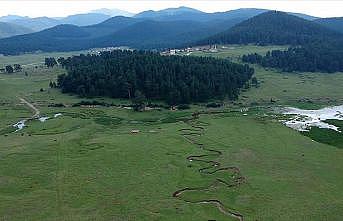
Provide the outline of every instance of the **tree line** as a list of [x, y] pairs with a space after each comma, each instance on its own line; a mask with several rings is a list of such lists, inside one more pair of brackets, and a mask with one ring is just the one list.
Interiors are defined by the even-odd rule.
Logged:
[[255, 71], [247, 65], [236, 64], [224, 59], [218, 59], [207, 57], [169, 56], [162, 56], [157, 53], [142, 51], [124, 51], [118, 50], [110, 52], [104, 52], [99, 55], [81, 55], [58, 60], [66, 68], [67, 74], [58, 75], [57, 86], [65, 93], [75, 93], [83, 97], [106, 96], [117, 98], [122, 98], [135, 99], [139, 103], [146, 98], [150, 100], [161, 100], [166, 102], [171, 105], [185, 103], [205, 101], [212, 98], [222, 99], [226, 98], [233, 99], [237, 98], [239, 91], [249, 80]]
[[296, 71], [309, 72], [325, 72], [330, 73], [343, 71], [343, 42], [339, 41], [320, 41], [311, 43], [301, 46], [288, 48], [288, 50], [274, 50], [270, 52], [267, 52], [265, 56], [257, 54], [250, 54], [242, 56], [242, 61], [245, 62], [259, 64], [265, 67], [279, 68], [283, 71], [290, 72]]

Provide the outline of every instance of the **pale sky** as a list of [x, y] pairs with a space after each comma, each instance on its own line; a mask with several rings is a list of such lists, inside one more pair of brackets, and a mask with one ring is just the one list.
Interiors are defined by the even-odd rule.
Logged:
[[115, 8], [125, 10], [133, 13], [137, 13], [146, 10], [158, 10], [171, 7], [187, 6], [207, 12], [226, 11], [241, 8], [258, 8], [271, 9], [290, 12], [298, 12], [320, 17], [343, 17], [343, 1], [339, 0], [334, 1], [330, 0], [326, 1], [320, 0], [271, 0], [267, 1], [263, 0], [257, 0], [253, 1], [249, 0], [178, 0], [174, 1], [164, 0], [152, 0], [148, 1], [144, 0], [114, 0], [110, 1], [106, 0], [40, 0], [36, 1], [26, 0], [0, 0], [0, 16], [11, 14], [33, 17], [47, 16], [50, 17], [58, 17], [87, 12], [91, 10], [102, 8]]

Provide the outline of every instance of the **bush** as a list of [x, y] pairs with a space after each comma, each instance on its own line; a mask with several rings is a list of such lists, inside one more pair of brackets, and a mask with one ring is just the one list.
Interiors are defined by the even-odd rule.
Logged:
[[87, 101], [83, 100], [81, 102], [73, 104], [72, 106], [74, 107], [83, 106], [103, 106], [107, 107], [112, 105], [104, 102], [100, 102], [95, 100], [91, 101]]
[[186, 104], [181, 104], [176, 107], [180, 110], [183, 110], [190, 109], [190, 106]]
[[65, 105], [61, 103], [58, 103], [54, 104], [49, 104], [48, 107], [65, 107]]
[[222, 106], [222, 104], [218, 103], [216, 103], [212, 102], [214, 103], [209, 103], [205, 106], [208, 108], [217, 108]]

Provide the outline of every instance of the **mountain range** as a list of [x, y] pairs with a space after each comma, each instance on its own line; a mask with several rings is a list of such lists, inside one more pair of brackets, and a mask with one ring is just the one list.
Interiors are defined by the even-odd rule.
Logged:
[[22, 26], [5, 22], [0, 22], [0, 38], [4, 38], [16, 35], [21, 35], [33, 32], [33, 30]]
[[[98, 9], [92, 11], [88, 13], [77, 14], [64, 17], [53, 18], [47, 17], [41, 17], [31, 18], [26, 16], [10, 15], [0, 17], [0, 22], [4, 22], [8, 24], [11, 24], [27, 28], [27, 30], [32, 30], [29, 32], [35, 32], [39, 31], [59, 25], [64, 24], [70, 24], [80, 26], [84, 26], [97, 24], [102, 22], [112, 17], [117, 16], [123, 16], [130, 17], [134, 14], [121, 10], [115, 9]], [[10, 32], [6, 30], [5, 31], [5, 27], [0, 27], [0, 32]], [[28, 31], [24, 33], [29, 33]], [[18, 32], [19, 34], [23, 33]], [[15, 33], [12, 35], [16, 35]]]
[[[207, 13], [191, 8], [181, 7], [155, 11], [146, 11], [130, 17], [120, 16], [112, 17], [108, 14], [94, 13], [80, 14], [63, 18], [55, 18], [51, 20], [63, 23], [37, 32], [0, 39], [0, 54], [16, 54], [25, 52], [44, 51], [67, 51], [87, 49], [97, 47], [120, 46], [127, 46], [140, 49], [161, 49], [175, 47], [181, 47], [203, 43], [248, 43], [271, 44], [295, 44], [316, 39], [321, 39], [327, 36], [334, 38], [340, 36], [336, 29], [339, 22], [328, 19], [322, 19], [302, 14], [278, 12], [261, 9], [239, 9], [226, 12]], [[7, 16], [6, 22], [24, 20], [15, 16], [9, 17]], [[99, 12], [106, 10], [100, 8]], [[48, 24], [49, 19], [45, 18]]]
[[32, 32], [36, 31], [40, 31], [49, 28], [62, 24], [71, 24], [80, 26], [91, 25], [99, 23], [104, 21], [110, 18], [111, 16], [99, 13], [86, 13], [84, 14], [78, 14], [69, 16], [62, 18], [58, 18], [40, 17], [34, 18], [15, 16], [10, 16], [0, 17], [0, 21], [20, 26], [25, 27], [32, 30]]
[[108, 15], [112, 17], [119, 16], [131, 17], [135, 15], [133, 13], [118, 9], [112, 9], [102, 8], [100, 9], [92, 10], [91, 13], [96, 13]]

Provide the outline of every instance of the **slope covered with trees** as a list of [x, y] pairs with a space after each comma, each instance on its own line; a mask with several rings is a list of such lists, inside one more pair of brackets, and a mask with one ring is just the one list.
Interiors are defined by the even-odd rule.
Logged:
[[205, 23], [193, 21], [161, 21], [143, 20], [120, 30], [111, 35], [105, 36], [96, 40], [99, 46], [122, 46], [124, 45], [140, 49], [154, 49], [169, 48], [191, 44], [192, 42], [202, 38], [207, 37], [212, 33], [216, 33], [221, 31], [223, 27], [217, 21]]
[[233, 99], [237, 97], [240, 88], [250, 79], [254, 72], [249, 66], [237, 64], [224, 60], [211, 58], [197, 57], [165, 56], [150, 52], [134, 51], [115, 51], [103, 53], [100, 55], [82, 55], [66, 59], [62, 61], [62, 65], [68, 70], [68, 74], [63, 74], [58, 77], [58, 85], [64, 93], [75, 93], [81, 96], [107, 96], [117, 98], [132, 98], [143, 95], [149, 99], [163, 100], [170, 104], [187, 103], [194, 101], [202, 101], [215, 98], [222, 99], [226, 97]]
[[16, 54], [25, 52], [44, 51], [67, 51], [80, 50], [98, 47], [121, 46], [127, 46], [142, 49], [160, 49], [170, 47], [175, 47], [187, 44], [209, 36], [213, 33], [217, 33], [225, 29], [224, 21], [215, 21], [206, 23], [194, 21], [154, 21], [135, 18], [128, 18], [120, 16], [109, 19], [102, 23], [94, 25], [81, 27], [72, 25], [60, 25], [42, 31], [21, 36], [15, 36], [11, 38], [4, 39], [0, 39], [0, 54]]
[[[86, 26], [60, 25], [34, 33], [0, 40], [0, 54], [14, 54], [39, 51], [65, 51], [82, 50], [97, 47], [126, 46], [138, 49], [156, 49], [163, 50], [167, 48], [182, 48], [198, 44], [226, 43], [245, 44], [251, 43], [258, 44], [301, 44], [312, 40], [336, 38], [340, 34], [316, 23], [298, 17], [303, 15], [292, 15], [283, 12], [267, 11], [263, 9], [239, 9], [226, 12], [207, 13], [188, 8], [183, 7], [158, 11], [148, 11], [131, 18], [120, 16], [111, 18], [99, 24]], [[81, 20], [88, 17], [94, 19], [94, 14], [90, 13], [83, 15], [77, 15], [69, 17], [70, 20], [65, 22], [73, 23], [77, 20], [84, 24]], [[100, 20], [105, 18], [101, 16]]]
[[197, 43], [202, 44], [213, 44], [217, 43], [222, 44], [247, 44], [251, 43], [263, 45], [269, 44], [286, 45], [300, 45], [315, 40], [334, 39], [342, 36], [339, 33], [324, 27], [314, 22], [312, 22], [284, 12], [273, 11], [269, 11], [242, 22], [227, 30]]
[[343, 17], [334, 17], [330, 18], [322, 18], [314, 20], [315, 22], [324, 26], [330, 29], [334, 30], [338, 32], [343, 33]]

